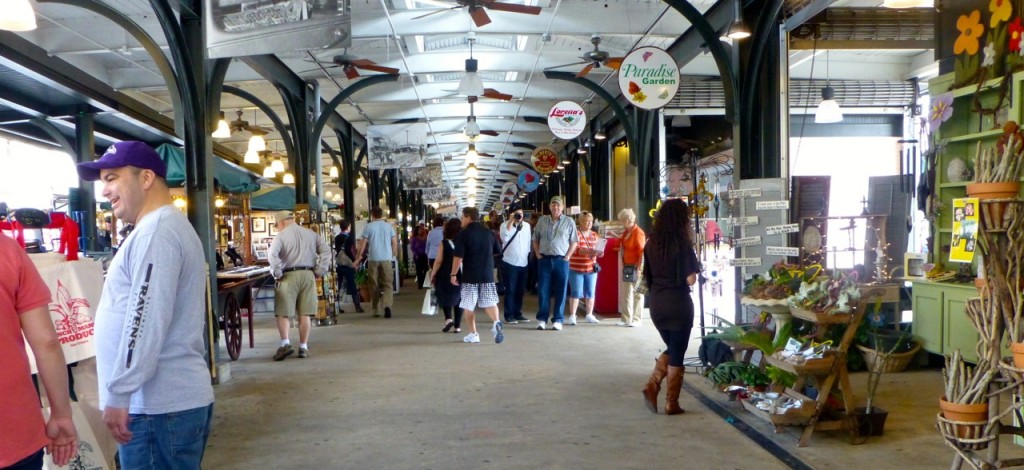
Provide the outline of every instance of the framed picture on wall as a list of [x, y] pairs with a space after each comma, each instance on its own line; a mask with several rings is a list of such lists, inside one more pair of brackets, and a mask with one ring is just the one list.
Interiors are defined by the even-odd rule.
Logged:
[[252, 227], [251, 231], [261, 233], [266, 232], [266, 219], [263, 217], [252, 217], [251, 222]]
[[219, 232], [218, 237], [220, 244], [225, 245], [231, 240], [231, 231], [230, 227], [226, 225], [219, 226]]
[[269, 235], [272, 236], [276, 236], [277, 232], [277, 228], [276, 223], [269, 225]]

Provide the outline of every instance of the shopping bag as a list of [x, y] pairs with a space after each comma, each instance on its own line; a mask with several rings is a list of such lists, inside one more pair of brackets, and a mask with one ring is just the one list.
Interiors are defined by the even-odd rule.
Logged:
[[[97, 438], [97, 433], [107, 433], [106, 427], [98, 430], [92, 426], [84, 413], [81, 405], [77, 402], [72, 402], [72, 418], [75, 424], [78, 435], [78, 454], [70, 460], [68, 467], [57, 467], [53, 462], [51, 456], [45, 456], [43, 468], [47, 470], [64, 468], [98, 470], [106, 470], [115, 468], [109, 464], [114, 459], [108, 459], [104, 452], [104, 448]], [[44, 417], [48, 417], [50, 409], [44, 408]]]
[[[55, 261], [55, 257], [45, 255], [30, 255], [43, 280], [50, 289], [52, 299], [49, 308], [52, 321], [60, 341], [65, 359], [68, 364], [93, 357], [95, 353], [93, 320], [102, 290], [103, 274], [101, 262], [90, 259], [83, 259], [76, 261]], [[26, 344], [26, 351], [28, 355], [32, 373], [37, 372], [34, 356]]]
[[424, 289], [432, 289], [431, 277], [428, 275], [426, 275], [421, 286]]
[[436, 315], [437, 311], [437, 302], [436, 297], [434, 294], [434, 290], [430, 289], [425, 293], [421, 310], [421, 314], [431, 316]]

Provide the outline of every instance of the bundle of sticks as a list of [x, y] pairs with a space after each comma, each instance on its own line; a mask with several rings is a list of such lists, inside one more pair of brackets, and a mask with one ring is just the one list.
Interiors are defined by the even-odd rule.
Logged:
[[1020, 180], [1024, 171], [1024, 136], [1015, 122], [1011, 121], [1004, 126], [1004, 134], [1000, 139], [995, 149], [987, 148], [983, 150], [980, 140], [976, 147], [974, 178], [975, 182], [1016, 182]]
[[970, 404], [979, 404], [987, 401], [987, 389], [995, 374], [990, 362], [980, 361], [977, 366], [971, 367], [964, 362], [959, 350], [955, 350], [952, 355], [946, 357], [946, 365], [943, 371], [945, 386], [946, 401], [951, 403]]
[[1003, 332], [1003, 322], [1007, 320], [1005, 314], [993, 311], [997, 307], [996, 303], [986, 299], [987, 295], [983, 290], [982, 297], [969, 299], [966, 304], [965, 311], [966, 315], [980, 335], [976, 350], [980, 362], [997, 362], [999, 358], [998, 346]]

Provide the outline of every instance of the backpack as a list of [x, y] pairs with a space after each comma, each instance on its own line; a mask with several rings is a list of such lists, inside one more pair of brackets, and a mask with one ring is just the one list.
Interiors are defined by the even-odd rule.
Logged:
[[703, 366], [713, 368], [718, 366], [719, 364], [733, 360], [733, 355], [732, 348], [717, 338], [703, 338], [698, 350], [698, 358]]

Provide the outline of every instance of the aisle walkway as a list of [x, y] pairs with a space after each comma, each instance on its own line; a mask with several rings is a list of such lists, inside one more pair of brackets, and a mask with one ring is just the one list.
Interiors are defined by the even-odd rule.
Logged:
[[[575, 469], [679, 468], [772, 469], [787, 467], [684, 391], [681, 402], [687, 413], [680, 416], [653, 415], [645, 409], [639, 392], [659, 351], [660, 340], [649, 322], [640, 328], [615, 327], [613, 318], [596, 325], [567, 326], [563, 332], [534, 330], [536, 323], [507, 326], [505, 343], [496, 345], [487, 331], [491, 324], [478, 314], [482, 343], [463, 344], [461, 335], [441, 333], [442, 319], [419, 315], [421, 290], [396, 295], [395, 319], [372, 318], [369, 313], [341, 315], [341, 325], [314, 328], [310, 345], [311, 358], [275, 362], [270, 359], [279, 342], [269, 313], [257, 314], [256, 349], [243, 349], [240, 360], [232, 364], [232, 380], [216, 387], [215, 421], [204, 469], [465, 469], [490, 468]], [[528, 312], [535, 309], [536, 298], [528, 296]]]

